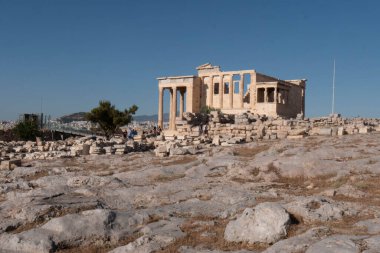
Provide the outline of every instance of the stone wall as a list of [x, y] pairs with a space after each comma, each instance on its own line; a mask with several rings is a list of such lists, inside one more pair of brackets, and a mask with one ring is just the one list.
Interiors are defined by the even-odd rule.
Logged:
[[155, 146], [161, 148], [156, 150], [156, 155], [160, 156], [164, 156], [172, 154], [179, 154], [196, 153], [196, 149], [200, 149], [207, 146], [216, 145], [228, 146], [233, 144], [253, 142], [258, 140], [293, 139], [300, 139], [309, 136], [317, 135], [332, 136], [339, 136], [349, 134], [359, 134], [380, 131], [380, 119], [358, 118], [343, 118], [337, 115], [331, 117], [309, 118], [302, 119], [302, 115], [297, 119], [286, 119], [269, 117], [250, 113], [246, 113], [238, 115], [230, 115], [221, 113], [217, 111], [213, 111], [210, 115], [205, 115], [186, 113], [183, 121], [177, 121], [177, 133], [170, 132], [170, 134], [162, 137], [162, 139], [155, 142]]
[[101, 138], [83, 137], [74, 139], [73, 137], [63, 141], [48, 141], [46, 142], [37, 140], [37, 142], [27, 141], [0, 142], [0, 160], [1, 164], [5, 161], [21, 159], [27, 160], [60, 158], [73, 157], [84, 155], [119, 154], [119, 155], [131, 152], [140, 152], [149, 150], [154, 148], [153, 143], [154, 145], [155, 138], [146, 138], [143, 136], [139, 135], [133, 140], [128, 140], [116, 138], [109, 140], [105, 140]]
[[186, 115], [186, 120], [182, 121], [177, 121], [177, 126], [178, 136], [190, 137], [194, 137], [207, 133], [208, 136], [212, 137], [216, 135], [221, 135], [233, 137], [243, 137], [246, 142], [250, 142], [259, 139], [295, 138], [293, 136], [300, 138], [311, 135], [338, 135], [362, 133], [366, 133], [379, 130], [380, 119], [356, 118], [343, 118], [336, 115], [331, 117], [327, 117], [298, 119], [287, 119], [268, 117], [261, 115], [246, 113], [238, 115], [229, 115], [214, 111], [208, 117], [208, 122], [194, 122], [194, 120], [186, 121], [189, 119], [200, 118], [200, 116], [192, 115], [194, 116]]
[[[286, 119], [269, 117], [262, 115], [247, 113], [238, 115], [224, 114], [213, 110], [209, 115], [194, 113], [184, 113], [184, 119], [176, 121], [177, 132], [172, 131], [160, 136], [147, 138], [141, 135], [136, 136], [134, 140], [115, 139], [107, 140], [100, 138], [96, 139], [91, 137], [73, 138], [62, 141], [13, 142], [0, 142], [0, 161], [5, 161], [21, 159], [50, 159], [62, 157], [73, 157], [83, 155], [122, 154], [145, 151], [155, 148], [156, 155], [161, 156], [191, 154], [195, 154], [201, 149], [216, 145], [229, 146], [234, 144], [251, 142], [260, 140], [291, 139], [298, 139], [314, 135], [337, 136], [348, 134], [362, 134], [380, 130], [380, 119], [358, 118], [343, 118], [336, 115], [331, 117], [311, 118], [302, 119], [302, 115], [297, 119]], [[10, 168], [10, 162], [6, 162]]]

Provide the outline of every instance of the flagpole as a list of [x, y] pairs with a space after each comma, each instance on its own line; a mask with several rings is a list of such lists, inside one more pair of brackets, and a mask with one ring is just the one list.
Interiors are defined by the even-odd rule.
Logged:
[[334, 58], [333, 73], [333, 84], [332, 99], [332, 114], [334, 114], [335, 108], [335, 60]]

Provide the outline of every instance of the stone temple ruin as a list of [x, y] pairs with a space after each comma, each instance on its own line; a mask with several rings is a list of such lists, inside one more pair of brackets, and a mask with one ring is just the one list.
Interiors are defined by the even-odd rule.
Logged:
[[[200, 112], [202, 108], [207, 107], [218, 109], [227, 114], [240, 114], [248, 111], [255, 114], [287, 118], [296, 118], [297, 115], [304, 115], [305, 111], [305, 97], [306, 79], [294, 80], [283, 80], [259, 73], [254, 70], [222, 71], [219, 66], [214, 66], [209, 63], [197, 67], [198, 75], [163, 77], [158, 78], [159, 90], [158, 125], [163, 128], [163, 97], [165, 88], [170, 91], [170, 97], [169, 130], [176, 130], [176, 118], [179, 117], [181, 121], [184, 112], [195, 113]], [[178, 90], [180, 99], [179, 104], [179, 115], [177, 113], [177, 94]]]

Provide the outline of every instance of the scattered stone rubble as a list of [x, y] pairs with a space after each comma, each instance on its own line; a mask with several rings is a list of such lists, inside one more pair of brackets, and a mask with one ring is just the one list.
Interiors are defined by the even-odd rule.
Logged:
[[312, 118], [303, 118], [303, 115], [298, 115], [297, 119], [284, 119], [280, 117], [275, 118], [251, 113], [247, 113], [236, 115], [232, 115], [224, 114], [218, 111], [213, 111], [207, 116], [200, 114], [188, 113], [184, 113], [183, 120], [176, 120], [176, 132], [170, 131], [166, 132], [164, 137], [155, 141], [156, 150], [155, 151], [157, 156], [164, 157], [170, 155], [181, 155], [191, 153], [187, 151], [191, 145], [196, 150], [211, 146], [230, 146], [234, 144], [247, 143], [259, 140], [290, 139], [301, 139], [308, 136], [322, 135], [323, 136], [337, 136], [368, 133], [375, 131], [380, 131], [380, 119], [360, 118], [344, 118], [337, 114], [332, 115], [328, 117]]
[[[130, 153], [122, 156], [112, 155], [79, 155], [101, 150], [103, 154], [136, 149], [140, 144], [117, 139], [108, 141], [87, 139], [75, 139], [49, 144], [57, 148], [62, 147], [68, 156], [73, 150], [76, 156], [69, 159], [53, 159], [35, 160], [9, 170], [0, 170], [0, 252], [112, 252], [116, 253], [127, 252], [237, 253], [354, 252], [380, 252], [380, 165], [380, 133], [361, 134], [339, 137], [319, 136], [297, 140], [281, 139], [277, 141], [253, 142], [236, 146], [204, 148], [212, 143], [211, 139], [202, 136], [192, 141], [200, 143], [190, 145], [187, 139], [175, 139], [172, 144], [181, 141], [183, 147], [167, 145], [171, 152], [194, 152], [198, 155], [156, 157], [153, 152]], [[10, 148], [2, 144], [8, 155], [15, 149], [42, 152], [47, 144], [38, 140], [39, 145], [30, 142]]]
[[102, 138], [88, 137], [84, 137], [75, 139], [73, 137], [63, 141], [49, 141], [45, 142], [37, 138], [36, 142], [28, 141], [0, 142], [0, 154], [1, 160], [0, 169], [10, 169], [16, 166], [21, 166], [21, 159], [32, 160], [40, 160], [57, 158], [74, 157], [85, 155], [100, 155], [104, 154], [111, 155], [115, 154], [118, 155], [126, 154], [132, 152], [141, 152], [151, 150], [154, 142], [153, 138], [139, 138], [139, 141], [132, 140], [116, 139], [106, 140]]
[[290, 139], [301, 139], [308, 136], [320, 135], [325, 136], [338, 136], [354, 134], [362, 134], [380, 130], [380, 119], [356, 118], [343, 118], [338, 115], [333, 115], [329, 117], [313, 118], [303, 118], [301, 114], [297, 119], [283, 119], [279, 117], [275, 118], [249, 113], [234, 115], [223, 114], [218, 111], [212, 111], [209, 115], [189, 113], [184, 113], [183, 120], [176, 120], [176, 132], [168, 131], [162, 136], [147, 138], [143, 135], [136, 135], [134, 141], [114, 138], [107, 141], [102, 138], [86, 137], [75, 139], [68, 139], [64, 141], [44, 142], [37, 138], [36, 142], [29, 141], [7, 142], [0, 142], [0, 156], [3, 161], [1, 167], [10, 169], [18, 164], [18, 160], [23, 159], [33, 160], [38, 159], [48, 159], [64, 157], [72, 157], [84, 155], [120, 155], [132, 152], [140, 152], [155, 149], [156, 156], [163, 157], [177, 155], [195, 154], [203, 149], [213, 146], [230, 146], [236, 144], [253, 142], [259, 140]]

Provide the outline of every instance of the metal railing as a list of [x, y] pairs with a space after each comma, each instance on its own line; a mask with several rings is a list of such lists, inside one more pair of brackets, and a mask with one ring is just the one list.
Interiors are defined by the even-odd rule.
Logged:
[[67, 126], [57, 125], [49, 125], [49, 124], [45, 126], [45, 130], [46, 129], [53, 131], [69, 134], [75, 135], [86, 136], [91, 136], [95, 135], [95, 133], [87, 129], [81, 129]]

